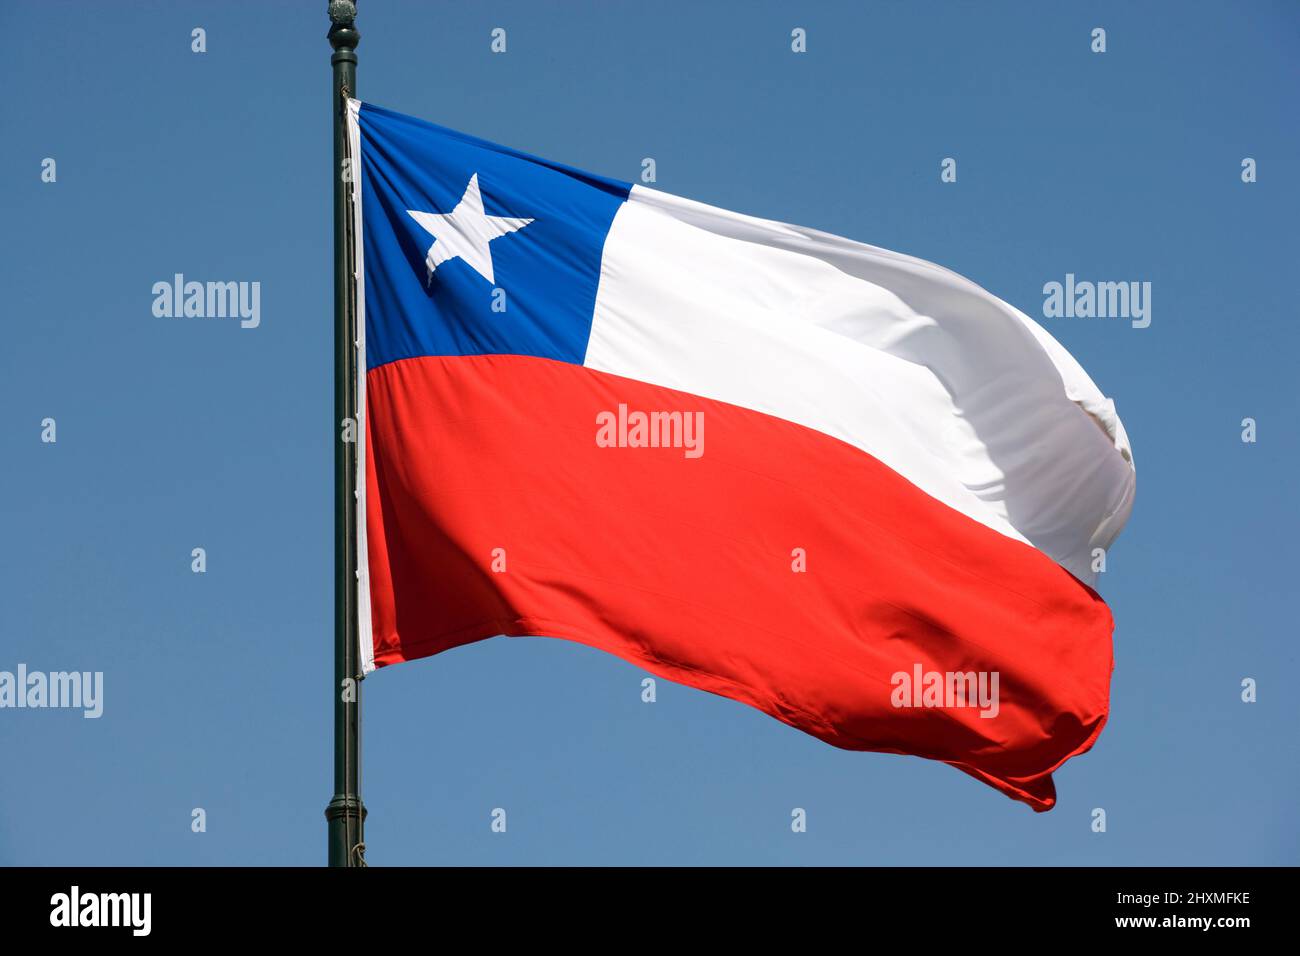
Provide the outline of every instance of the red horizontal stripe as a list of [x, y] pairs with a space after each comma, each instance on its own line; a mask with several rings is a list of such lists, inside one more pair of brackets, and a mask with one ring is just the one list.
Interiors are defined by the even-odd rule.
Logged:
[[[672, 680], [744, 702], [841, 748], [919, 755], [948, 762], [1042, 811], [1056, 802], [1050, 771], [1090, 746], [1107, 719], [1112, 619], [1102, 600], [1047, 557], [941, 504], [864, 452], [814, 430], [743, 408], [549, 359], [510, 356], [416, 357], [372, 369], [367, 378], [367, 509], [376, 665], [391, 665], [498, 634], [562, 637], [600, 648]], [[634, 410], [704, 412], [704, 454], [688, 459], [681, 448], [609, 448], [596, 445], [597, 415], [623, 404]], [[893, 707], [891, 676], [916, 666], [939, 672], [999, 672], [999, 713], [981, 718], [979, 707]], [[796, 547], [807, 553], [806, 573], [791, 570]], [[506, 572], [492, 571], [493, 549], [504, 549]]]

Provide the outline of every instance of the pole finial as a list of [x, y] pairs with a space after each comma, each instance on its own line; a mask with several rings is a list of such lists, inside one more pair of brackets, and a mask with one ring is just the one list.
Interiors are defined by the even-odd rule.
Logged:
[[327, 36], [332, 47], [336, 50], [355, 49], [360, 39], [360, 35], [354, 24], [357, 11], [355, 0], [330, 0], [328, 7], [328, 15], [332, 24]]
[[351, 24], [356, 15], [356, 5], [354, 0], [330, 0], [328, 7], [329, 18], [334, 22]]

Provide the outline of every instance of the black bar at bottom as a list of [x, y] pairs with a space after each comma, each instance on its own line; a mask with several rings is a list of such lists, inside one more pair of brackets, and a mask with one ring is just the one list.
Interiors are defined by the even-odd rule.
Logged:
[[1295, 868], [916, 868], [448, 869], [370, 867], [350, 874], [323, 869], [0, 868], [0, 925], [6, 942], [76, 933], [81, 942], [144, 937], [180, 942], [248, 941], [276, 928], [297, 944], [317, 939], [334, 944], [349, 938], [396, 939], [430, 930], [430, 907], [438, 910], [438, 939], [453, 931], [485, 941], [518, 936], [533, 943], [589, 941], [600, 945], [667, 946], [718, 936], [733, 945], [743, 938], [802, 940], [811, 947], [839, 937], [845, 946], [868, 946], [882, 939], [908, 939], [933, 951], [1109, 936], [1184, 942], [1196, 937], [1229, 945], [1262, 930], [1276, 935], [1290, 923]]

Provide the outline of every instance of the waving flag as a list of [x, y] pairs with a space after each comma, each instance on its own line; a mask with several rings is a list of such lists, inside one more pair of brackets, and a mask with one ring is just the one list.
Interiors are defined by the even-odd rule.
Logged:
[[550, 635], [603, 649], [675, 681], [741, 701], [841, 748], [917, 755], [948, 762], [1041, 811], [1055, 804], [1051, 771], [1095, 741], [1108, 717], [1112, 616], [1093, 588], [1095, 555], [1119, 534], [1134, 501], [1133, 456], [1114, 408], [1070, 355], [1032, 320], [969, 281], [930, 263], [813, 230], [755, 218], [589, 174], [353, 100], [349, 119], [358, 243], [356, 264], [362, 322], [361, 653], [366, 671], [497, 635]]

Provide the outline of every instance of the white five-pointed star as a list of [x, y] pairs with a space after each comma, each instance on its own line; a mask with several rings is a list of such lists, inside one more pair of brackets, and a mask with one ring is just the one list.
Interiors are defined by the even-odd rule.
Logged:
[[476, 172], [471, 178], [460, 201], [450, 214], [437, 214], [407, 209], [408, 214], [436, 240], [426, 253], [427, 286], [439, 264], [455, 258], [461, 258], [489, 282], [495, 285], [492, 260], [489, 243], [493, 240], [523, 228], [535, 220], [529, 219], [487, 216], [484, 211]]

